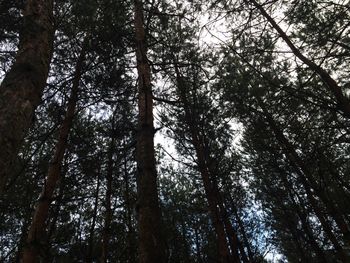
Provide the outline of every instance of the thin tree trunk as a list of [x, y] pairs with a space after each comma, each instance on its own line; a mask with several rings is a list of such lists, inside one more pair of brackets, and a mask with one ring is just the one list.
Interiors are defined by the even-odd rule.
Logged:
[[[324, 176], [328, 177], [325, 184], [327, 188], [320, 189], [321, 190], [325, 189], [324, 192], [328, 200], [332, 201], [338, 212], [342, 216], [346, 222], [348, 229], [349, 227], [349, 217], [342, 207], [348, 207], [350, 204], [349, 192], [347, 190], [341, 177], [343, 177], [338, 171], [338, 169], [334, 163], [328, 158], [327, 158], [320, 148], [318, 151], [319, 158], [319, 162], [326, 166], [327, 166], [328, 171], [330, 178], [327, 175], [319, 164], [320, 176]], [[335, 199], [327, 193], [326, 189], [333, 195], [336, 194], [337, 198]], [[332, 185], [332, 187], [328, 187], [328, 185]]]
[[[183, 217], [183, 216], [182, 212], [180, 215], [181, 231], [181, 240], [183, 240], [179, 242], [181, 242], [185, 252], [185, 257], [184, 261], [186, 262], [190, 262], [191, 254], [191, 245], [189, 245], [186, 233], [186, 226], [185, 221]], [[176, 228], [176, 225], [175, 226]]]
[[59, 136], [56, 146], [53, 158], [49, 166], [47, 178], [46, 177], [42, 191], [38, 199], [31, 225], [29, 231], [25, 248], [22, 260], [23, 263], [35, 262], [40, 252], [43, 248], [42, 245], [46, 243], [45, 237], [46, 227], [46, 221], [48, 217], [49, 208], [55, 191], [57, 182], [60, 180], [61, 176], [60, 172], [63, 158], [67, 145], [68, 136], [72, 125], [75, 112], [76, 105], [78, 98], [79, 82], [82, 74], [82, 70], [85, 53], [85, 48], [87, 44], [87, 40], [85, 38], [81, 52], [76, 65], [70, 98], [67, 105], [67, 109], [65, 117], [60, 127]]
[[296, 247], [296, 251], [295, 252], [299, 254], [299, 262], [306, 262], [304, 263], [310, 262], [309, 257], [308, 257], [304, 247], [301, 243], [300, 239], [296, 231], [296, 226], [293, 221], [292, 223], [290, 220], [288, 212], [289, 213], [290, 213], [289, 209], [285, 208], [285, 207], [282, 203], [283, 210], [287, 210], [286, 211], [283, 215], [288, 217], [286, 218], [285, 219], [285, 220], [287, 224], [287, 230], [289, 227], [289, 232], [292, 236], [293, 242], [294, 243]]
[[300, 220], [302, 228], [308, 239], [308, 243], [310, 244], [316, 255], [320, 263], [326, 263], [328, 262], [324, 252], [319, 245], [315, 239], [310, 226], [307, 220], [307, 215], [298, 207], [302, 206], [302, 202], [298, 205], [294, 199], [293, 195], [294, 196], [301, 202], [301, 198], [298, 193], [293, 194], [294, 190], [292, 189], [294, 188], [292, 184], [288, 179], [283, 170], [280, 170], [279, 166], [277, 165], [279, 172], [280, 172], [282, 181], [289, 194], [291, 200], [295, 208], [294, 210], [298, 216]]
[[323, 81], [334, 96], [337, 102], [339, 107], [343, 112], [345, 117], [350, 118], [350, 101], [344, 94], [340, 86], [338, 86], [337, 82], [331, 77], [329, 73], [322, 68], [311, 60], [302, 54], [300, 50], [294, 45], [290, 39], [286, 34], [276, 22], [257, 1], [253, 0], [245, 0], [245, 2], [252, 3], [260, 12], [278, 33], [284, 41], [289, 47], [297, 58], [298, 58], [306, 65], [312, 70], [318, 74], [322, 81]]
[[62, 204], [65, 187], [65, 183], [64, 178], [66, 174], [68, 168], [66, 162], [64, 166], [65, 167], [64, 171], [62, 173], [60, 181], [60, 186], [58, 194], [56, 199], [55, 206], [56, 206], [52, 216], [52, 220], [49, 225], [48, 227], [47, 238], [46, 236], [47, 243], [46, 250], [44, 256], [44, 261], [47, 262], [52, 262], [51, 247], [51, 239], [57, 226], [57, 220], [58, 220]]
[[[132, 222], [132, 206], [130, 198], [129, 176], [127, 162], [127, 153], [125, 150], [124, 155], [123, 162], [124, 174], [123, 179], [124, 177], [125, 190], [124, 195], [126, 215], [127, 229], [128, 229], [127, 234], [127, 247], [128, 259], [128, 263], [134, 263], [136, 262], [135, 255], [135, 240], [134, 242], [135, 237], [135, 233], [134, 228]], [[126, 146], [124, 141], [124, 148]]]
[[201, 253], [201, 245], [200, 247], [199, 237], [198, 230], [195, 226], [194, 230], [195, 234], [196, 254], [197, 261], [198, 263], [202, 263], [203, 261]]
[[326, 195], [323, 190], [315, 188], [314, 186], [315, 192], [316, 194], [325, 205], [326, 208], [331, 218], [333, 218], [336, 224], [343, 236], [343, 239], [345, 243], [349, 246], [350, 246], [350, 232], [349, 227], [343, 216], [343, 213], [341, 213], [334, 202], [327, 196]]
[[[100, 258], [101, 263], [106, 263], [108, 259], [109, 252], [110, 230], [110, 226], [112, 219], [112, 215], [111, 200], [112, 192], [113, 170], [113, 156], [115, 141], [114, 137], [112, 137], [108, 153], [108, 160], [107, 169], [106, 180], [107, 188], [106, 186], [105, 207], [105, 220], [103, 232], [102, 243], [102, 251], [101, 260]], [[112, 130], [114, 130], [114, 122], [112, 125]]]
[[100, 166], [97, 172], [97, 183], [95, 195], [94, 205], [92, 222], [91, 223], [89, 234], [88, 246], [86, 262], [88, 263], [92, 263], [93, 261], [94, 240], [94, 235], [97, 218], [97, 212], [99, 200], [100, 182], [100, 173], [101, 175]]
[[30, 225], [31, 221], [32, 209], [33, 207], [30, 205], [27, 211], [26, 211], [23, 224], [21, 228], [21, 234], [20, 239], [18, 243], [18, 247], [16, 255], [15, 260], [16, 263], [20, 263], [21, 257], [22, 259], [23, 246], [25, 245], [26, 239], [28, 232], [28, 228]]
[[[241, 258], [244, 263], [249, 263], [253, 259], [248, 259], [247, 253], [245, 251], [243, 244], [238, 237], [236, 231], [233, 226], [230, 219], [227, 211], [225, 207], [224, 206], [224, 202], [221, 196], [220, 197], [220, 208], [222, 212], [222, 216], [224, 220], [225, 227], [228, 235], [230, 245], [232, 253], [236, 253], [236, 258], [238, 258], [238, 250], [239, 250]], [[247, 251], [249, 252], [250, 247], [248, 247]], [[220, 194], [219, 192], [218, 195]]]
[[212, 183], [215, 188], [216, 195], [218, 196], [219, 207], [222, 220], [223, 220], [226, 231], [228, 237], [229, 243], [231, 250], [231, 252], [236, 261], [239, 262], [239, 256], [238, 252], [240, 252], [241, 258], [244, 263], [248, 263], [249, 261], [241, 242], [240, 241], [234, 228], [229, 217], [229, 215], [224, 205], [224, 202], [219, 190], [217, 183], [212, 182], [214, 183]]
[[23, 29], [20, 35], [20, 43], [15, 62], [5, 76], [0, 87], [0, 188], [0, 192], [2, 192], [13, 170], [16, 157], [22, 143], [23, 139], [32, 123], [34, 111], [40, 102], [43, 90], [46, 84], [52, 52], [54, 34], [53, 21], [53, 0], [28, 0], [23, 15]]
[[[309, 242], [312, 248], [317, 256], [319, 262], [326, 263], [328, 262], [326, 256], [324, 252], [318, 244], [315, 239], [315, 238], [310, 229], [310, 226], [307, 220], [305, 213], [304, 213], [297, 208], [296, 207], [296, 212], [301, 222], [302, 227], [305, 233], [308, 238], [308, 242]], [[296, 206], [298, 205], [294, 203], [295, 207]]]
[[[48, 228], [48, 235], [47, 233], [48, 242], [50, 242], [50, 240], [57, 226], [57, 221], [59, 216], [63, 198], [65, 187], [64, 176], [65, 178], [65, 172], [63, 172], [62, 176], [61, 174], [60, 186], [58, 194], [56, 200], [56, 208], [53, 215], [52, 220], [49, 227]], [[65, 170], [67, 170], [66, 168]]]
[[161, 214], [158, 197], [157, 186], [157, 176], [155, 156], [154, 143], [153, 106], [153, 101], [151, 79], [151, 70], [147, 57], [146, 36], [143, 21], [143, 5], [141, 0], [134, 0], [135, 8], [135, 25], [136, 51], [138, 78], [138, 106], [139, 110], [137, 142], [137, 165], [138, 175], [137, 179], [138, 193], [137, 209], [138, 213], [139, 241], [139, 259], [140, 263], [152, 263], [157, 262], [161, 263], [166, 262], [166, 245], [162, 235], [161, 218]]
[[267, 110], [262, 100], [257, 97], [257, 100], [264, 113], [264, 115], [270, 127], [274, 133], [277, 140], [285, 152], [287, 157], [297, 173], [306, 193], [306, 195], [316, 215], [319, 220], [324, 231], [326, 235], [332, 243], [340, 258], [344, 263], [348, 262], [348, 257], [346, 253], [334, 234], [331, 226], [324, 216], [318, 202], [314, 196], [312, 189], [308, 181], [307, 176], [309, 175], [308, 170], [299, 156], [296, 152], [294, 148], [284, 135], [282, 131], [279, 128], [270, 114]]
[[250, 262], [254, 262], [254, 256], [251, 249], [250, 243], [249, 243], [245, 229], [245, 227], [238, 213], [237, 207], [235, 205], [233, 200], [231, 196], [230, 197], [230, 203], [238, 225], [243, 241], [244, 245], [246, 248], [248, 253], [249, 261]]

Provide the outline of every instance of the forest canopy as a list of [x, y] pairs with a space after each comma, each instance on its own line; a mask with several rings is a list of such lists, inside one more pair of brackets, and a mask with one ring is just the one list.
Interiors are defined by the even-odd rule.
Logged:
[[0, 262], [45, 262], [209, 263], [299, 263], [350, 263], [350, 2], [345, 0], [204, 0], [0, 0]]

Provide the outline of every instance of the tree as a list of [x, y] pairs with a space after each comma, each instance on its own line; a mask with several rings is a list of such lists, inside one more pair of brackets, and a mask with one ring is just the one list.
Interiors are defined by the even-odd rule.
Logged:
[[1, 152], [0, 161], [1, 179], [0, 186], [2, 191], [11, 175], [11, 171], [23, 139], [31, 125], [35, 109], [40, 102], [42, 93], [46, 84], [52, 52], [54, 32], [53, 17], [53, 1], [39, 1], [34, 0], [27, 2], [23, 15], [23, 28], [20, 38], [19, 50], [15, 61], [2, 82], [0, 90], [0, 138]]
[[153, 138], [155, 131], [153, 123], [153, 100], [151, 80], [151, 70], [147, 56], [147, 50], [146, 35], [144, 27], [143, 10], [142, 1], [134, 0], [135, 10], [135, 40], [138, 77], [138, 104], [139, 114], [137, 142], [137, 162], [138, 176], [137, 180], [138, 190], [138, 199], [137, 207], [139, 230], [139, 261], [144, 263], [153, 262], [166, 262], [165, 242], [163, 239], [161, 229], [161, 213], [159, 205], [157, 187], [157, 175], [155, 159], [154, 144]]
[[22, 260], [24, 262], [35, 262], [38, 255], [42, 249], [42, 244], [45, 243], [44, 237], [46, 228], [45, 223], [48, 217], [49, 207], [57, 184], [61, 177], [61, 168], [67, 146], [68, 138], [72, 125], [76, 106], [78, 99], [79, 84], [83, 70], [85, 55], [89, 40], [87, 36], [83, 42], [79, 57], [76, 64], [71, 93], [67, 106], [65, 117], [61, 125], [58, 139], [53, 157], [48, 169], [48, 174], [45, 180], [44, 186], [38, 199], [31, 225], [29, 229], [26, 247]]

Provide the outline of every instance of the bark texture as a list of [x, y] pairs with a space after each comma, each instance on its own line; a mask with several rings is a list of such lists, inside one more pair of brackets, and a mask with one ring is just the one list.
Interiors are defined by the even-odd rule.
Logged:
[[42, 191], [38, 199], [29, 231], [26, 244], [23, 255], [22, 260], [23, 263], [27, 263], [36, 262], [38, 257], [46, 244], [48, 240], [45, 240], [46, 234], [46, 222], [48, 217], [49, 209], [57, 184], [61, 177], [61, 168], [65, 151], [67, 147], [68, 136], [72, 125], [78, 98], [79, 84], [81, 78], [87, 40], [84, 40], [83, 46], [79, 57], [76, 66], [73, 81], [71, 94], [68, 102], [66, 114], [60, 128], [58, 140], [56, 144], [54, 155], [49, 166], [47, 177], [46, 177]]
[[[186, 93], [186, 87], [180, 72], [175, 61], [175, 71], [179, 92], [179, 96], [184, 108], [185, 119], [190, 131], [192, 143], [195, 149], [198, 166], [201, 175], [208, 204], [210, 215], [217, 239], [219, 256], [218, 260], [222, 263], [227, 263], [232, 262], [236, 263], [240, 262], [238, 254], [238, 248], [237, 237], [229, 220], [225, 217], [226, 211], [224, 211], [217, 185], [212, 182], [212, 177], [205, 152], [202, 135], [198, 132], [200, 129], [196, 124], [196, 118], [190, 108]], [[229, 245], [231, 246], [232, 253], [231, 253]], [[228, 241], [227, 237], [228, 234]]]
[[135, 25], [136, 51], [138, 78], [138, 106], [139, 110], [138, 123], [137, 146], [137, 162], [138, 176], [137, 180], [138, 196], [137, 206], [139, 235], [139, 261], [142, 263], [166, 262], [166, 248], [161, 231], [161, 213], [159, 205], [157, 187], [157, 175], [155, 158], [154, 143], [153, 108], [153, 101], [151, 81], [151, 70], [147, 56], [147, 52], [145, 31], [143, 23], [143, 5], [141, 1], [135, 0]]
[[43, 90], [46, 84], [52, 52], [54, 32], [53, 19], [53, 0], [27, 0], [26, 6], [23, 15], [23, 27], [20, 33], [20, 43], [15, 62], [7, 73], [0, 87], [0, 187], [0, 191], [2, 192], [11, 174], [19, 150], [24, 137], [31, 126], [35, 109], [40, 103]]

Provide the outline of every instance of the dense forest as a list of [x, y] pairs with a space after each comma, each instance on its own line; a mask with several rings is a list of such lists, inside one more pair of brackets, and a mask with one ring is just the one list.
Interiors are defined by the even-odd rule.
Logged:
[[12, 0], [0, 0], [0, 262], [49, 262], [204, 263], [250, 263], [297, 262], [316, 263], [350, 263], [350, 2], [344, 0]]

